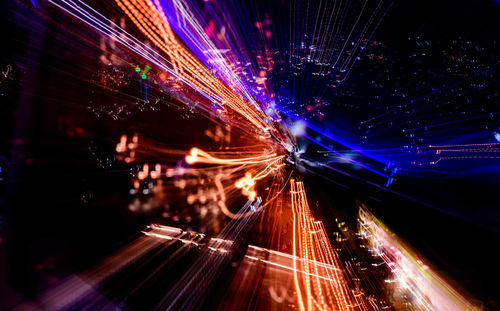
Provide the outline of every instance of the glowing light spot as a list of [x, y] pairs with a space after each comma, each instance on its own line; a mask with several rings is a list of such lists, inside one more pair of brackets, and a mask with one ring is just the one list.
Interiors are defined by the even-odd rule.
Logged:
[[292, 125], [291, 130], [291, 134], [297, 137], [297, 136], [301, 136], [305, 134], [306, 129], [306, 125], [303, 121], [299, 120]]
[[495, 132], [494, 135], [495, 139], [499, 142], [500, 142], [500, 132]]
[[190, 152], [190, 155], [186, 156], [185, 161], [189, 164], [193, 164], [198, 160], [198, 156], [199, 150], [196, 148], [192, 148]]

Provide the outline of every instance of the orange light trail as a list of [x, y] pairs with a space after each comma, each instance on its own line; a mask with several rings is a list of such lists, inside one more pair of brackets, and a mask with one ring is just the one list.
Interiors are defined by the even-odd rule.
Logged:
[[225, 106], [246, 119], [258, 129], [266, 133], [270, 128], [266, 122], [267, 117], [257, 106], [256, 102], [251, 98], [243, 98], [240, 94], [243, 92], [234, 90], [212, 72], [203, 64], [189, 51], [180, 44], [169, 25], [162, 8], [158, 0], [115, 0], [118, 5], [140, 30], [145, 35], [160, 49], [167, 54], [170, 59], [176, 73], [183, 79], [187, 81], [212, 98], [216, 100], [223, 106]]
[[[247, 171], [243, 177], [237, 180], [234, 184], [236, 188], [241, 189], [242, 194], [246, 196], [251, 201], [255, 200], [257, 193], [255, 189], [256, 181], [261, 180], [286, 165], [283, 162], [285, 155], [278, 155], [275, 153], [265, 153], [253, 157], [237, 158], [221, 158], [215, 157], [200, 149], [196, 148], [192, 148], [189, 155], [185, 156], [185, 161], [189, 164], [201, 163], [208, 164], [215, 164], [227, 166], [240, 166], [243, 168], [248, 165], [254, 165], [263, 164], [266, 166], [262, 169], [257, 169], [258, 173], [254, 176], [252, 176], [251, 172]], [[221, 209], [227, 214], [228, 210], [221, 205]]]
[[185, 157], [188, 164], [201, 163], [210, 164], [233, 165], [252, 164], [273, 163], [280, 160], [284, 159], [286, 157], [283, 155], [278, 155], [275, 153], [264, 153], [260, 155], [252, 157], [236, 158], [221, 158], [215, 157], [204, 151], [198, 148], [192, 148], [189, 155]]
[[[291, 188], [291, 198], [293, 217], [293, 256], [301, 258], [304, 260], [294, 259], [293, 267], [294, 269], [294, 282], [297, 295], [298, 304], [300, 310], [353, 310], [355, 304], [351, 295], [351, 291], [342, 272], [341, 265], [338, 256], [333, 249], [329, 241], [326, 231], [322, 222], [315, 220], [312, 216], [307, 200], [303, 183], [290, 180]], [[327, 286], [320, 282], [318, 278], [311, 278], [310, 275], [325, 275], [324, 278], [329, 281]], [[318, 263], [325, 263], [333, 267], [333, 269], [326, 269]], [[302, 275], [297, 272], [301, 270], [305, 272]]]

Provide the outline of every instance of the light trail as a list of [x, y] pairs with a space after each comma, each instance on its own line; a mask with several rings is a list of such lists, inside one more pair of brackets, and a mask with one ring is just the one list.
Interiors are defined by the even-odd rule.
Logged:
[[[298, 298], [298, 302], [300, 310], [329, 310], [333, 309], [344, 310], [352, 310], [354, 303], [349, 286], [342, 272], [343, 271], [338, 256], [332, 248], [322, 222], [314, 219], [309, 208], [303, 183], [290, 180], [291, 190], [291, 198], [293, 217], [293, 256], [303, 258], [305, 261], [294, 260], [294, 283]], [[309, 273], [316, 274], [325, 274], [329, 281], [328, 286], [321, 284], [317, 278], [310, 279]], [[323, 262], [335, 268], [333, 269], [323, 269], [315, 262]], [[299, 275], [298, 270], [302, 270], [307, 274], [304, 276]]]
[[125, 13], [148, 38], [158, 47], [169, 56], [174, 67], [175, 72], [183, 78], [193, 84], [204, 92], [217, 99], [222, 106], [226, 106], [248, 120], [257, 128], [265, 132], [269, 130], [267, 122], [267, 116], [239, 94], [232, 90], [178, 42], [167, 21], [161, 5], [158, 0], [153, 1], [145, 0], [116, 0], [116, 2]]
[[403, 308], [411, 310], [426, 310], [433, 311], [448, 310], [452, 311], [471, 310], [481, 310], [479, 306], [473, 304], [434, 271], [414, 252], [407, 246], [378, 219], [374, 216], [364, 207], [360, 207], [358, 219], [359, 223], [358, 234], [367, 241], [369, 249], [375, 257], [379, 258], [390, 273], [389, 277], [386, 281], [388, 290], [394, 299], [396, 308]]
[[221, 158], [215, 157], [204, 151], [198, 148], [192, 148], [189, 155], [186, 156], [186, 162], [190, 164], [199, 163], [211, 164], [232, 165], [252, 164], [273, 163], [280, 160], [284, 159], [286, 157], [283, 155], [278, 155], [275, 153], [264, 153], [260, 155], [252, 157], [240, 158]]
[[[244, 196], [251, 201], [256, 200], [258, 193], [258, 187], [257, 182], [272, 176], [273, 179], [281, 175], [285, 166], [285, 155], [269, 150], [274, 145], [259, 145], [238, 148], [232, 147], [226, 147], [221, 151], [207, 152], [199, 148], [192, 148], [187, 155], [181, 150], [149, 147], [154, 142], [145, 142], [139, 144], [139, 137], [135, 134], [130, 140], [127, 135], [122, 135], [116, 147], [120, 159], [127, 163], [140, 162], [142, 167], [135, 175], [132, 181], [133, 187], [130, 191], [131, 194], [158, 194], [168, 191], [170, 184], [182, 190], [188, 187], [194, 188], [195, 192], [187, 193], [186, 202], [190, 205], [202, 204], [211, 206], [215, 205], [227, 216], [231, 218], [248, 216], [245, 214], [234, 214], [227, 205], [228, 200], [233, 200], [237, 196], [234, 190], [238, 190]], [[173, 167], [160, 163], [142, 163], [144, 156], [149, 156], [151, 149], [163, 157], [173, 159], [184, 154], [185, 156]], [[283, 189], [273, 190], [284, 187], [274, 186], [268, 189], [267, 197], [271, 199], [262, 205], [265, 206], [270, 203], [278, 196]], [[139, 211], [144, 208], [137, 202], [129, 207], [135, 211]], [[150, 205], [147, 200], [144, 205]]]
[[228, 264], [237, 248], [241, 245], [243, 238], [250, 229], [259, 216], [262, 211], [259, 207], [262, 201], [259, 197], [255, 202], [248, 201], [240, 210], [237, 214], [246, 214], [251, 213], [251, 217], [237, 217], [230, 222], [216, 238], [212, 238], [209, 243], [207, 248], [189, 268], [175, 285], [164, 297], [155, 309], [166, 310], [193, 309], [197, 307], [203, 301], [206, 291], [212, 286], [217, 276], [221, 273], [223, 268]]
[[[159, 247], [172, 247], [176, 241], [182, 241], [187, 246], [198, 245], [199, 240], [204, 236], [199, 234], [191, 234], [176, 228], [168, 228], [168, 234], [166, 234], [167, 227], [160, 227], [153, 225], [145, 230], [151, 234], [146, 234], [136, 239], [112, 254], [86, 271], [77, 275], [72, 275], [61, 281], [59, 285], [50, 288], [41, 294], [35, 302], [31, 303], [25, 303], [17, 307], [15, 310], [55, 310], [53, 311], [73, 309], [84, 306], [90, 307], [97, 304], [104, 305], [109, 308], [113, 308], [115, 306], [97, 289], [101, 286], [115, 275], [122, 273], [128, 269], [128, 267], [140, 263], [142, 258], [155, 249]], [[154, 236], [157, 234], [151, 231], [159, 231], [164, 233], [158, 238]], [[143, 277], [147, 280], [151, 278], [151, 275]], [[162, 244], [164, 240], [168, 240], [166, 243]]]
[[[52, 4], [84, 23], [114, 42], [121, 44], [125, 49], [155, 65], [157, 69], [174, 77], [208, 100], [199, 102], [206, 113], [211, 113], [224, 118], [227, 111], [231, 123], [241, 123], [240, 127], [264, 139], [275, 138], [280, 143], [287, 144], [288, 139], [284, 129], [266, 112], [270, 109], [266, 104], [260, 103], [246, 91], [228, 85], [228, 81], [222, 80], [202, 63], [186, 48], [177, 39], [167, 21], [161, 6], [158, 1], [116, 1], [119, 6], [134, 23], [163, 53], [161, 53], [140, 41], [122, 28], [81, 0], [47, 0]], [[230, 81], [239, 81], [238, 76], [233, 72]], [[214, 111], [213, 104], [220, 108]], [[244, 83], [240, 81], [238, 85], [243, 87]]]
[[[166, 294], [157, 307], [163, 309], [193, 308], [202, 303], [204, 294], [209, 290], [242, 242], [242, 238], [258, 220], [263, 209], [270, 201], [263, 202], [257, 191], [257, 182], [271, 176], [274, 181], [267, 194], [274, 200], [285, 186], [275, 180], [283, 171], [287, 152], [292, 149], [288, 133], [267, 111], [267, 103], [260, 103], [245, 84], [229, 66], [222, 55], [216, 54], [223, 60], [216, 73], [183, 44], [169, 24], [160, 0], [114, 0], [143, 35], [147, 37], [162, 53], [156, 52], [80, 0], [48, 0], [50, 2], [109, 38], [116, 40], [129, 51], [152, 62], [159, 70], [176, 78], [198, 95], [209, 100], [199, 103], [206, 108], [213, 104], [229, 113], [220, 118], [225, 121], [238, 123], [250, 133], [251, 144], [238, 150], [224, 149], [208, 152], [195, 146], [186, 156], [185, 151], [165, 148], [160, 152], [173, 156], [185, 156], [173, 168], [162, 163], [142, 161], [138, 135], [122, 135], [115, 149], [124, 163], [137, 163], [140, 168], [134, 173], [132, 194], [153, 194], [166, 179], [180, 189], [184, 189], [189, 181], [186, 177], [196, 176], [198, 180], [191, 182], [198, 190], [186, 196], [187, 203], [191, 205], [212, 201], [230, 220], [217, 237], [203, 243], [204, 235], [194, 235], [175, 228], [158, 225], [150, 225], [143, 233], [149, 239], [182, 243], [182, 253], [190, 247], [203, 248], [203, 253], [174, 286]], [[292, 264], [250, 255], [244, 258], [284, 270], [292, 274], [297, 306], [301, 310], [335, 310], [346, 311], [379, 309], [378, 304], [364, 297], [354, 283], [354, 269], [342, 261], [337, 251], [333, 248], [323, 223], [314, 218], [308, 204], [303, 182], [290, 179], [290, 209], [292, 213], [292, 255], [269, 251]], [[373, 252], [381, 258], [395, 276], [388, 282], [397, 284], [396, 290], [408, 290], [413, 296], [416, 310], [474, 310], [473, 306], [438, 276], [417, 260], [415, 256], [398, 242], [394, 242], [386, 229], [372, 216], [365, 212], [360, 212], [361, 234], [375, 245]], [[337, 69], [348, 74], [357, 58], [369, 32], [383, 5], [381, 1], [355, 41], [350, 40], [369, 0], [365, 1], [345, 39], [338, 36], [341, 27], [337, 24], [338, 10], [332, 25], [333, 12], [326, 29], [337, 26], [337, 32], [330, 46], [331, 38], [323, 38], [320, 56], [312, 61], [322, 64], [321, 71]], [[249, 200], [236, 214], [227, 207], [228, 196], [238, 192]], [[347, 160], [385, 178], [389, 176], [353, 159]], [[310, 136], [303, 136], [343, 158], [348, 158]], [[215, 139], [230, 143], [232, 137], [207, 131]], [[191, 27], [202, 33], [202, 27], [195, 21], [190, 21]], [[343, 55], [349, 42], [354, 46], [348, 56]], [[63, 299], [60, 309], [72, 304], [71, 299]], [[188, 15], [193, 13], [179, 4], [180, 13]], [[134, 286], [133, 291], [153, 276], [153, 271], [142, 282]], [[215, 48], [208, 38], [201, 46]], [[339, 23], [343, 23], [347, 13], [342, 9]], [[159, 149], [151, 148], [150, 153], [160, 153]], [[292, 45], [290, 58], [295, 57]], [[419, 282], [410, 281], [414, 276]], [[483, 159], [489, 156], [474, 156]], [[316, 34], [316, 23], [312, 34]], [[93, 285], [103, 281], [99, 279]]]
[[[272, 173], [284, 167], [286, 163], [282, 163], [286, 156], [284, 155], [278, 155], [275, 153], [265, 153], [253, 157], [241, 158], [217, 158], [204, 151], [197, 148], [192, 148], [189, 155], [185, 156], [185, 161], [190, 164], [200, 163], [209, 164], [217, 164], [225, 166], [233, 166], [238, 165], [244, 168], [250, 165], [264, 164], [264, 168], [253, 167], [258, 173], [253, 176], [251, 172], [247, 171], [243, 177], [237, 180], [234, 184], [236, 188], [241, 189], [242, 194], [252, 201], [257, 197], [257, 193], [255, 189], [256, 181], [263, 179]], [[224, 207], [223, 210], [227, 210]]]
[[[307, 260], [300, 257], [266, 248], [249, 245], [243, 260], [231, 285], [229, 292], [224, 298], [223, 306], [227, 309], [241, 309], [246, 307], [250, 300], [256, 309], [287, 309], [300, 310], [307, 309], [307, 302], [308, 298], [305, 291], [297, 291], [297, 280], [309, 279], [313, 286], [312, 294], [317, 295], [322, 287], [322, 294], [326, 296], [333, 291], [332, 284], [338, 281], [330, 276], [346, 271], [349, 277], [356, 278], [348, 266], [343, 267], [342, 269], [321, 261]], [[350, 286], [350, 295], [354, 304], [348, 306], [349, 310], [364, 311], [390, 309], [384, 303], [360, 290], [354, 286]], [[312, 303], [312, 310], [341, 310], [337, 304], [329, 304], [328, 300], [314, 299]], [[335, 300], [334, 296], [329, 299]], [[308, 266], [309, 270], [304, 269]]]

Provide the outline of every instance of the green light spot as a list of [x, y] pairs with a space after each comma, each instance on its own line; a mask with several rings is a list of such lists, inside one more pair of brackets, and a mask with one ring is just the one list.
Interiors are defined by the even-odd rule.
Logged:
[[141, 74], [141, 78], [143, 79], [147, 79], [147, 75], [143, 72]]
[[135, 69], [136, 72], [140, 72], [141, 70], [139, 66], [138, 65]]
[[149, 65], [146, 65], [144, 69], [145, 72], [149, 71], [151, 68]]

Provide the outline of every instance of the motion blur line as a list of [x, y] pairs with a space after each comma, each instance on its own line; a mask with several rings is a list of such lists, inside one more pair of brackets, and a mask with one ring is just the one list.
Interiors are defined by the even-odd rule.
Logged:
[[360, 236], [366, 240], [371, 251], [384, 262], [382, 263], [390, 272], [389, 277], [386, 281], [393, 297], [395, 304], [411, 301], [412, 309], [437, 311], [442, 310], [455, 310], [459, 311], [472, 310], [480, 310], [481, 308], [474, 305], [422, 261], [417, 254], [412, 251], [378, 219], [365, 208], [361, 206], [358, 218], [359, 228], [358, 232]]
[[[283, 167], [286, 163], [282, 163], [286, 155], [278, 155], [274, 153], [261, 152], [263, 154], [252, 157], [239, 158], [221, 158], [215, 157], [204, 151], [198, 148], [192, 148], [190, 152], [185, 158], [186, 163], [191, 164], [199, 163], [210, 164], [217, 164], [223, 166], [240, 166], [243, 170], [247, 165], [252, 165], [252, 169], [258, 172], [254, 177], [250, 171], [246, 171], [244, 176], [236, 181], [233, 186], [241, 190], [242, 194], [246, 196], [250, 201], [254, 201], [257, 197], [257, 193], [255, 189], [256, 181], [260, 180]], [[220, 204], [221, 209], [224, 213], [234, 219], [235, 214], [231, 213], [223, 203]], [[223, 187], [220, 181], [220, 177], [215, 179], [218, 188], [223, 192]]]
[[230, 109], [243, 117], [260, 130], [264, 132], [270, 129], [266, 122], [267, 116], [247, 99], [245, 99], [241, 96], [241, 92], [234, 91], [213, 73], [190, 52], [179, 43], [169, 25], [160, 3], [158, 0], [154, 0], [154, 4], [151, 0], [115, 0], [118, 5], [124, 12], [145, 35], [159, 48], [169, 56], [174, 67], [175, 72], [182, 78], [191, 83], [214, 99], [222, 106], [226, 106]]
[[277, 160], [281, 160], [286, 157], [283, 155], [278, 155], [275, 153], [266, 153], [264, 152], [260, 155], [254, 157], [236, 158], [221, 158], [215, 157], [204, 151], [198, 148], [192, 148], [189, 155], [185, 159], [188, 164], [202, 163], [207, 164], [235, 165], [249, 164], [272, 163]]
[[[294, 281], [299, 307], [302, 310], [354, 310], [356, 298], [352, 296], [353, 290], [344, 277], [344, 273], [337, 255], [332, 248], [322, 222], [314, 219], [308, 205], [303, 182], [290, 181], [291, 187], [291, 200], [293, 216], [293, 235]], [[310, 277], [315, 275], [321, 275], [323, 279], [328, 280], [326, 287], [318, 277]], [[333, 269], [325, 269], [321, 262], [333, 267]], [[300, 264], [304, 274], [297, 273]], [[298, 256], [304, 260], [297, 260]]]

